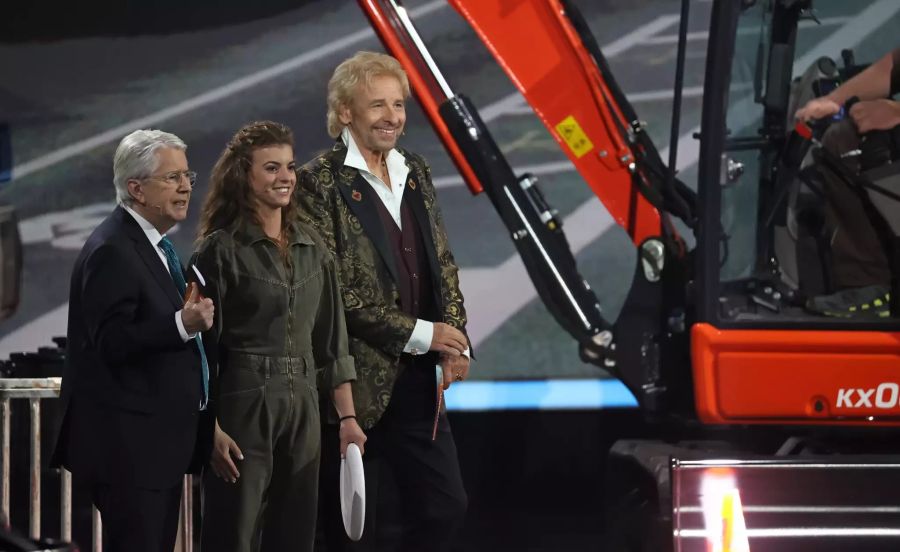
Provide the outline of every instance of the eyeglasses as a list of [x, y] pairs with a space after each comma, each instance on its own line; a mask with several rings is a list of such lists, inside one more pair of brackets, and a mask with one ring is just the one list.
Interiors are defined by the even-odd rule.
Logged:
[[154, 180], [161, 181], [171, 186], [179, 186], [184, 178], [189, 181], [189, 185], [193, 188], [197, 178], [197, 173], [194, 171], [173, 171], [163, 175], [161, 175], [146, 177], [145, 180]]

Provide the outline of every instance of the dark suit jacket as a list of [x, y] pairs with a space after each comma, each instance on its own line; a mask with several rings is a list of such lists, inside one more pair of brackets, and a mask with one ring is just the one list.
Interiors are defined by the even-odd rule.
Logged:
[[71, 280], [66, 361], [61, 394], [64, 418], [51, 464], [66, 466], [75, 476], [92, 483], [101, 482], [125, 483], [144, 488], [166, 488], [177, 484], [191, 466], [198, 434], [198, 408], [201, 397], [201, 360], [194, 341], [183, 342], [175, 323], [175, 313], [184, 305], [173, 280], [137, 222], [123, 208], [119, 207], [91, 234], [76, 261]]
[[[354, 402], [359, 423], [365, 430], [375, 425], [386, 409], [400, 368], [399, 358], [412, 333], [417, 320], [401, 311], [396, 280], [397, 270], [384, 226], [373, 202], [380, 200], [356, 168], [343, 166], [348, 149], [339, 140], [332, 149], [303, 166], [298, 173], [298, 198], [305, 216], [316, 228], [336, 259], [350, 342], [350, 352], [356, 363], [357, 379], [353, 384]], [[458, 280], [458, 269], [451, 253], [427, 163], [422, 157], [400, 149], [410, 170], [403, 201], [408, 202], [421, 231], [431, 272], [436, 304], [441, 317], [435, 322], [444, 322], [465, 332], [466, 316]]]

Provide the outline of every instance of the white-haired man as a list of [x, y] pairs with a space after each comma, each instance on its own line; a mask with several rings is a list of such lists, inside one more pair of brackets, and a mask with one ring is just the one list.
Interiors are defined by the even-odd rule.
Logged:
[[114, 181], [119, 206], [90, 236], [76, 261], [71, 278], [66, 360], [61, 397], [65, 415], [51, 464], [68, 467], [77, 481], [90, 488], [93, 503], [100, 510], [106, 535], [105, 550], [115, 552], [171, 552], [175, 540], [183, 474], [199, 467], [203, 455], [197, 454], [199, 415], [204, 410], [208, 385], [205, 361], [195, 335], [212, 327], [214, 305], [193, 289], [186, 300], [184, 271], [166, 232], [185, 218], [196, 174], [189, 170], [183, 141], [173, 134], [155, 130], [137, 130], [122, 139], [114, 156]]

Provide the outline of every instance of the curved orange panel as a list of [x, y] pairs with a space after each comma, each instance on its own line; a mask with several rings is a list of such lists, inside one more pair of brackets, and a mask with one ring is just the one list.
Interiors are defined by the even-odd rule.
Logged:
[[900, 332], [765, 330], [720, 330], [708, 324], [696, 324], [692, 329], [692, 366], [697, 413], [703, 422], [715, 424], [816, 424], [900, 426]]

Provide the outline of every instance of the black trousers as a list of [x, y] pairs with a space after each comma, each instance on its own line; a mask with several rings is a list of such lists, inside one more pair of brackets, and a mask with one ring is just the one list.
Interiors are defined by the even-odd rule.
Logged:
[[366, 487], [366, 517], [362, 539], [355, 543], [347, 537], [342, 520], [339, 495], [340, 465], [338, 425], [326, 425], [323, 431], [322, 463], [320, 471], [320, 525], [325, 543], [318, 543], [317, 550], [331, 552], [438, 552], [451, 550], [454, 538], [463, 522], [467, 506], [467, 497], [462, 481], [455, 443], [445, 414], [441, 416], [436, 438], [432, 440], [433, 400], [422, 401], [435, 390], [433, 364], [417, 371], [405, 370], [411, 377], [404, 377], [394, 386], [395, 393], [385, 415], [374, 428], [368, 431], [363, 459]]
[[104, 552], [172, 552], [176, 540], [182, 484], [180, 480], [177, 485], [167, 489], [144, 489], [117, 483], [96, 483], [91, 486], [93, 502], [100, 512], [104, 531]]
[[[837, 290], [875, 285], [890, 286], [891, 274], [885, 250], [879, 239], [859, 191], [828, 170], [822, 170], [826, 199], [826, 221], [832, 234], [831, 242], [832, 269], [835, 286]], [[860, 147], [860, 138], [852, 122], [844, 120], [829, 127], [822, 139], [823, 146], [837, 156]], [[861, 168], [857, 158], [849, 157], [844, 161], [850, 171], [856, 172]]]

